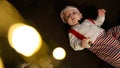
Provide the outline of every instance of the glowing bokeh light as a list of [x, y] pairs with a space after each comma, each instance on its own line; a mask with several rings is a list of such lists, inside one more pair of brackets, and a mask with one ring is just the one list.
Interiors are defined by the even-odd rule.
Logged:
[[4, 65], [1, 58], [0, 59], [0, 68], [4, 68]]
[[59, 47], [58, 47], [54, 49], [53, 52], [53, 57], [57, 60], [63, 60], [65, 58], [66, 54], [65, 50], [63, 48]]
[[10, 27], [8, 34], [8, 39], [11, 46], [13, 48], [19, 53], [23, 55], [28, 57], [32, 55], [36, 52], [38, 51], [41, 46], [42, 42], [42, 39], [38, 32], [31, 26], [29, 26], [25, 24], [19, 23], [20, 24], [15, 24]]

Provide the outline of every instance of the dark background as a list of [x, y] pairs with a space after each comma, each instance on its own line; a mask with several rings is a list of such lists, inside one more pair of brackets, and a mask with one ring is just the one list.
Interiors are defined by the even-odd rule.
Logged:
[[[62, 22], [59, 16], [60, 11], [66, 6], [69, 5], [73, 5], [79, 8], [79, 9], [83, 14], [84, 18], [90, 17], [95, 19], [97, 15], [97, 10], [98, 8], [102, 8], [106, 9], [107, 13], [106, 14], [106, 18], [105, 22], [102, 27], [107, 30], [107, 29], [120, 23], [120, 7], [119, 9], [120, 3], [119, 5], [120, 1], [118, 0], [8, 0], [18, 11], [22, 16], [28, 23], [27, 24], [34, 26], [40, 33], [43, 39], [48, 45], [49, 51], [49, 56], [54, 48], [59, 46], [64, 48], [65, 49], [67, 54], [65, 59], [60, 62], [59, 64], [54, 67], [52, 68], [113, 68], [112, 66], [99, 59], [96, 55], [86, 49], [82, 51], [74, 51], [69, 45], [69, 43], [67, 35], [67, 26], [64, 24]], [[25, 61], [21, 56], [8, 46], [8, 42], [4, 40], [7, 38], [1, 37], [0, 41], [2, 42], [1, 48], [3, 48], [1, 52], [1, 56], [2, 56], [4, 62], [5, 68], [17, 68], [17, 64], [18, 65], [25, 62]], [[54, 62], [53, 65], [54, 66]]]

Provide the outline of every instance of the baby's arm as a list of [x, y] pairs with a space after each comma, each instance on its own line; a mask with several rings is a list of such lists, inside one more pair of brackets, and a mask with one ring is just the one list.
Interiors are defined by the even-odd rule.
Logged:
[[103, 23], [105, 19], [105, 15], [106, 11], [105, 9], [98, 9], [98, 16], [95, 21], [97, 26], [101, 26]]
[[82, 50], [85, 48], [90, 48], [91, 43], [89, 39], [85, 39], [81, 40], [79, 39], [74, 35], [70, 33], [69, 34], [70, 45], [75, 51]]
[[83, 50], [84, 48], [83, 49], [81, 42], [82, 44], [82, 41], [76, 37], [74, 37], [76, 36], [71, 33], [69, 33], [69, 37], [70, 45], [75, 51]]

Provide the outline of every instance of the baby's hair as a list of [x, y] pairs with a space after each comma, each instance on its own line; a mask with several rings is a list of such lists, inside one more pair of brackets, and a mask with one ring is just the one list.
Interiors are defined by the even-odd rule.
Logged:
[[65, 16], [64, 12], [67, 10], [71, 10], [70, 9], [77, 11], [79, 13], [80, 13], [78, 9], [74, 6], [67, 6], [61, 11], [60, 16], [64, 24], [65, 22], [66, 24]]

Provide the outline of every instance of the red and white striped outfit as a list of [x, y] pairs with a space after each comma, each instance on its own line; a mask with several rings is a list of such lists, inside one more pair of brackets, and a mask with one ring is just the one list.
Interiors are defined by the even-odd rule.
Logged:
[[[75, 30], [76, 31], [87, 38], [91, 39], [89, 40], [94, 44], [89, 48], [88, 49], [94, 53], [101, 59], [105, 61], [113, 66], [117, 68], [120, 68], [120, 26], [116, 26], [112, 28], [107, 31], [106, 31], [100, 27], [103, 23], [105, 19], [105, 17], [97, 17], [97, 19], [96, 20], [92, 20], [96, 23], [92, 23], [92, 21], [88, 20], [83, 21], [81, 24], [77, 24], [77, 25], [71, 27], [71, 29]], [[83, 39], [80, 39], [72, 33], [70, 32], [68, 33], [69, 35], [70, 46], [76, 51], [82, 50], [85, 48], [81, 46], [82, 40]]]
[[115, 26], [117, 27], [114, 27], [110, 29], [106, 32], [104, 32], [98, 36], [94, 43], [93, 44], [89, 49], [91, 51], [96, 54], [99, 58], [105, 61], [113, 66], [117, 68], [120, 68], [120, 26]]

